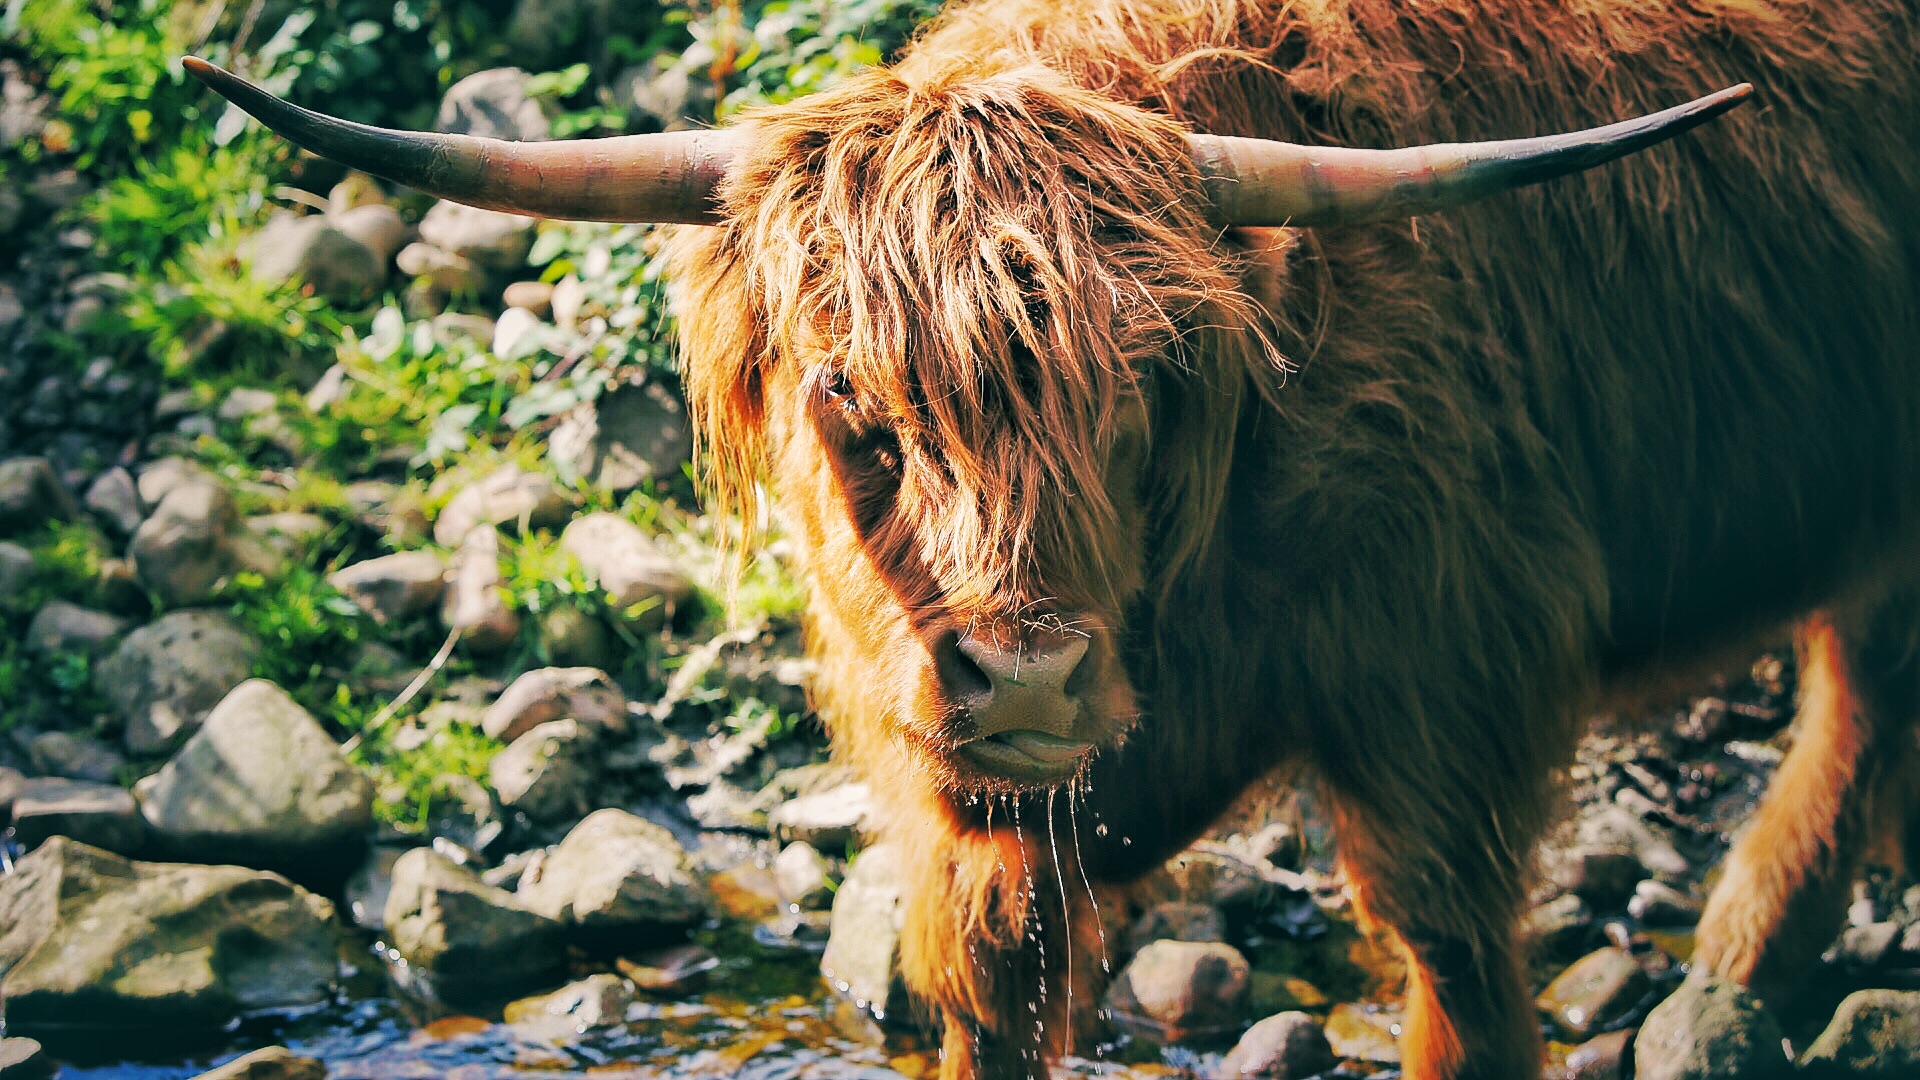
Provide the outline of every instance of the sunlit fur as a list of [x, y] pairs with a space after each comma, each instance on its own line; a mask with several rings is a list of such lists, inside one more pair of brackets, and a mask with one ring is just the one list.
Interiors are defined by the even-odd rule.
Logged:
[[[1031, 1075], [1069, 1036], [1068, 1004], [1097, 996], [1092, 893], [1136, 876], [1185, 844], [1254, 779], [1292, 768], [1319, 781], [1338, 819], [1342, 860], [1363, 910], [1404, 938], [1413, 961], [1403, 1048], [1409, 1078], [1525, 1076], [1541, 1053], [1513, 930], [1551, 789], [1585, 712], [1643, 695], [1824, 605], [1864, 621], [1913, 569], [1920, 492], [1919, 113], [1915, 13], [1902, 3], [1436, 0], [983, 0], [952, 11], [895, 66], [743, 119], [755, 149], [724, 193], [730, 223], [675, 239], [689, 399], [716, 497], [752, 524], [768, 480], [811, 587], [819, 702], [839, 753], [873, 779], [915, 868], [902, 955], [910, 985], [946, 1016], [948, 1075]], [[1378, 147], [1559, 132], [1641, 114], [1749, 79], [1758, 104], [1623, 163], [1439, 216], [1365, 227], [1219, 234], [1206, 223], [1182, 130]], [[1096, 714], [1105, 744], [1063, 798], [1013, 791], [973, 805], [982, 782], [946, 760], [956, 717], [937, 695], [922, 632], [930, 624], [1019, 628], [1033, 611], [1072, 612], [1101, 643]], [[1754, 894], [1716, 901], [1709, 962], [1743, 976], [1772, 942], [1818, 936], [1833, 875], [1784, 865], [1862, 843], [1846, 825], [1858, 769], [1798, 767], [1771, 815], [1824, 814], [1791, 845], [1745, 844]], [[1911, 819], [1907, 784], [1878, 784], [1878, 818]], [[1910, 705], [1882, 705], [1876, 731], [1911, 727]]]

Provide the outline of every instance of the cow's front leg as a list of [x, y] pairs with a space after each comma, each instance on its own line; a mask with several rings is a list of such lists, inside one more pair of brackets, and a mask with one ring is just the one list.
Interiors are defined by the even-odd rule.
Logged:
[[902, 967], [910, 990], [941, 1013], [944, 1025], [942, 1076], [946, 1079], [1020, 1080], [1047, 1076], [1047, 1062], [1088, 1042], [1093, 1003], [1101, 992], [1102, 922], [1093, 894], [1060, 822], [1068, 817], [1063, 793], [1051, 824], [1044, 795], [1019, 808], [999, 801], [991, 823], [935, 810], [916, 827], [895, 832], [909, 860], [910, 876], [902, 940]]
[[1394, 931], [1403, 945], [1408, 966], [1407, 1013], [1400, 1044], [1406, 1080], [1517, 1080], [1539, 1076], [1544, 1048], [1523, 974], [1517, 928], [1529, 858], [1543, 818], [1543, 779], [1488, 772], [1475, 781], [1467, 776], [1403, 775], [1391, 786], [1368, 785], [1335, 792], [1336, 832], [1341, 862], [1364, 922]]

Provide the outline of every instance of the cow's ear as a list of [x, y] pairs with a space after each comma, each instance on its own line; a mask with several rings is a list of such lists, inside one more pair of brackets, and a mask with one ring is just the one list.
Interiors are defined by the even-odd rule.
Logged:
[[667, 240], [671, 306], [678, 321], [684, 386], [701, 483], [715, 511], [735, 514], [741, 523], [740, 538], [743, 551], [755, 542], [762, 514], [760, 476], [764, 466], [767, 339], [749, 283], [744, 261], [729, 228], [681, 227]]

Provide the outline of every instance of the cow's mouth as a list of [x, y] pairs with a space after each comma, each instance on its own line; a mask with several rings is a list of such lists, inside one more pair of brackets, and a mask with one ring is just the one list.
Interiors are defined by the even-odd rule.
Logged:
[[973, 767], [996, 778], [1022, 784], [1043, 784], [1066, 780], [1074, 775], [1087, 755], [1095, 746], [1094, 742], [1031, 729], [1020, 729], [1000, 732], [967, 742], [958, 747], [959, 754]]

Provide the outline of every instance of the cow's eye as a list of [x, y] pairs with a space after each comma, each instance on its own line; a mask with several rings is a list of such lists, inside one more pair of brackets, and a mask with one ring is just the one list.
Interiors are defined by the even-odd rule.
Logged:
[[858, 406], [858, 401], [853, 388], [845, 372], [837, 370], [831, 370], [820, 381], [821, 393], [827, 402], [841, 408], [851, 410]]

